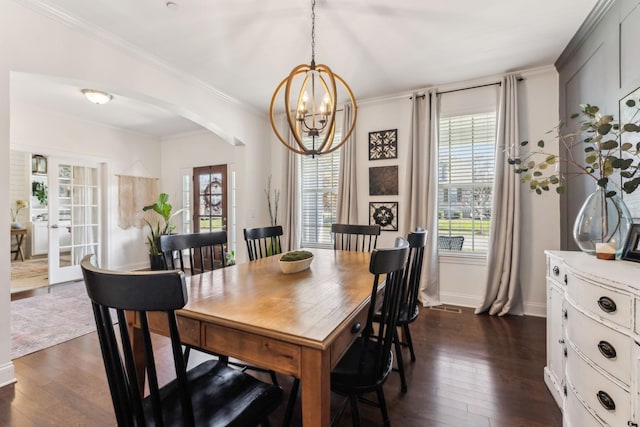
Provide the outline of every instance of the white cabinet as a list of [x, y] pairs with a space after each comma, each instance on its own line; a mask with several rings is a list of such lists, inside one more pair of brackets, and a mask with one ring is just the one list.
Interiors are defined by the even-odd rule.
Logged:
[[639, 426], [640, 351], [638, 334], [640, 317], [640, 264], [626, 261], [604, 261], [580, 252], [547, 251], [547, 365], [545, 369], [545, 382], [563, 411], [564, 426]]
[[32, 250], [31, 255], [40, 255], [47, 254], [49, 249], [48, 240], [48, 221], [33, 221], [32, 224], [32, 244], [31, 246]]

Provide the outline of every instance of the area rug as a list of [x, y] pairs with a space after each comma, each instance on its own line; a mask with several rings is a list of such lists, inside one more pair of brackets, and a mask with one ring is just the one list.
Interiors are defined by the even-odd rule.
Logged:
[[96, 330], [90, 301], [86, 293], [84, 282], [80, 281], [72, 283], [52, 286], [49, 293], [22, 299], [11, 302], [11, 358], [15, 359], [23, 356], [58, 344], [94, 331]]

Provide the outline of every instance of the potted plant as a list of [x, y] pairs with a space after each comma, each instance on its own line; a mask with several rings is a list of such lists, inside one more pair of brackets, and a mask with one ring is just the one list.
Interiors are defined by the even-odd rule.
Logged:
[[175, 225], [170, 222], [171, 218], [183, 211], [183, 208], [172, 213], [172, 206], [168, 201], [169, 195], [165, 193], [161, 193], [158, 197], [157, 201], [151, 205], [143, 207], [143, 211], [147, 211], [152, 210], [162, 217], [162, 221], [158, 221], [154, 227], [146, 218], [145, 221], [149, 228], [150, 233], [147, 237], [147, 242], [149, 249], [150, 264], [152, 270], [160, 270], [164, 269], [164, 264], [162, 258], [162, 254], [159, 248], [159, 236], [165, 234], [169, 234], [175, 229]]
[[[625, 104], [631, 113], [629, 122], [622, 124], [616, 122], [613, 115], [602, 114], [598, 106], [587, 104], [580, 105], [580, 112], [571, 116], [571, 119], [580, 119], [578, 131], [560, 134], [562, 123], [547, 133], [556, 133], [557, 142], [566, 149], [566, 158], [545, 151], [545, 140], [539, 140], [535, 148], [521, 156], [509, 157], [508, 162], [515, 167], [514, 172], [520, 175], [520, 183], [528, 185], [531, 190], [540, 195], [554, 187], [558, 193], [564, 193], [566, 180], [573, 175], [586, 175], [592, 178], [596, 186], [596, 191], [586, 199], [576, 219], [573, 231], [574, 239], [582, 251], [595, 255], [598, 244], [607, 246], [606, 251], [615, 251], [616, 257], [620, 257], [632, 219], [630, 212], [618, 194], [619, 189], [612, 177], [616, 172], [621, 176], [622, 190], [626, 193], [633, 193], [640, 184], [640, 125], [640, 104], [635, 99], [628, 99]], [[563, 170], [558, 170], [557, 166], [563, 162], [566, 166]], [[581, 147], [582, 156], [576, 156], [577, 147]], [[528, 146], [528, 141], [522, 141], [519, 146], [524, 147]]]
[[11, 228], [18, 229], [23, 228], [19, 220], [19, 215], [21, 210], [28, 207], [28, 205], [26, 201], [19, 199], [15, 201], [15, 209], [10, 207], [11, 219], [12, 221]]

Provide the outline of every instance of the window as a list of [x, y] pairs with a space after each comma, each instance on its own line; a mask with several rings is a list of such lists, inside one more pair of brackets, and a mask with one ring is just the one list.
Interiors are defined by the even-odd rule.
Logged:
[[[302, 234], [301, 238], [303, 246], [323, 246], [328, 247], [332, 246], [331, 231], [331, 224], [336, 222], [337, 214], [337, 199], [340, 159], [340, 149], [328, 154], [313, 157], [307, 156], [301, 156], [301, 176]], [[340, 136], [336, 130], [334, 144], [340, 140]]]
[[[439, 160], [438, 177], [439, 185], [438, 210], [439, 214], [438, 235], [447, 237], [464, 236], [462, 251], [474, 253], [487, 253], [492, 203], [492, 188], [494, 176], [496, 127], [496, 116], [495, 112], [445, 117], [439, 120]], [[455, 251], [454, 246], [448, 251]], [[442, 251], [443, 245], [439, 245]]]

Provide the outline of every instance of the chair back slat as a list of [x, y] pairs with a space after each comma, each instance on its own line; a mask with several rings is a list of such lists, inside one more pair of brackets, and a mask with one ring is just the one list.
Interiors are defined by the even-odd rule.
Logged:
[[[364, 361], [369, 350], [373, 349], [376, 357], [375, 370], [382, 380], [391, 355], [391, 348], [399, 312], [403, 275], [407, 260], [409, 249], [407, 241], [398, 237], [394, 248], [376, 249], [372, 251], [369, 270], [374, 276], [374, 280], [366, 325], [363, 332], [363, 339], [365, 343], [361, 357]], [[378, 305], [378, 286], [384, 280], [385, 286], [382, 303]], [[374, 320], [378, 321], [377, 328], [373, 328]]]
[[[187, 302], [187, 292], [184, 273], [180, 271], [140, 272], [124, 273], [99, 269], [91, 263], [91, 255], [86, 255], [81, 262], [81, 266], [88, 295], [91, 300], [106, 371], [117, 420], [119, 426], [135, 426], [146, 425], [143, 398], [137, 384], [140, 375], [135, 366], [131, 339], [124, 311], [133, 311], [140, 324], [148, 384], [154, 425], [163, 426], [163, 420], [157, 374], [149, 325], [146, 312], [165, 312], [168, 320], [172, 345], [177, 346], [178, 352], [174, 351], [174, 363], [178, 380], [181, 393], [188, 397], [183, 400], [182, 415], [186, 426], [194, 424], [189, 391], [186, 385], [186, 369], [180, 346], [180, 341], [175, 314], [175, 310], [182, 308]], [[120, 344], [116, 336], [110, 310], [116, 310], [119, 326]]]
[[272, 226], [268, 227], [246, 228], [244, 230], [244, 236], [247, 247], [249, 259], [251, 261], [273, 255], [282, 253], [281, 237], [283, 234], [282, 226]]
[[422, 228], [416, 228], [415, 232], [410, 232], [407, 238], [410, 248], [403, 283], [403, 288], [402, 303], [406, 305], [409, 319], [414, 316], [416, 312], [416, 308], [418, 304], [418, 294], [422, 273], [424, 253], [427, 240], [427, 231]]
[[370, 252], [377, 247], [377, 239], [381, 231], [381, 227], [377, 225], [338, 224], [332, 224], [331, 229], [333, 240], [333, 249], [340, 250]]
[[[188, 270], [193, 274], [213, 270], [217, 268], [226, 266], [227, 234], [225, 230], [211, 232], [161, 235], [159, 241], [159, 248], [163, 255], [165, 267], [168, 269], [178, 269], [186, 272], [188, 265]], [[185, 254], [188, 259], [188, 264], [185, 260]]]

